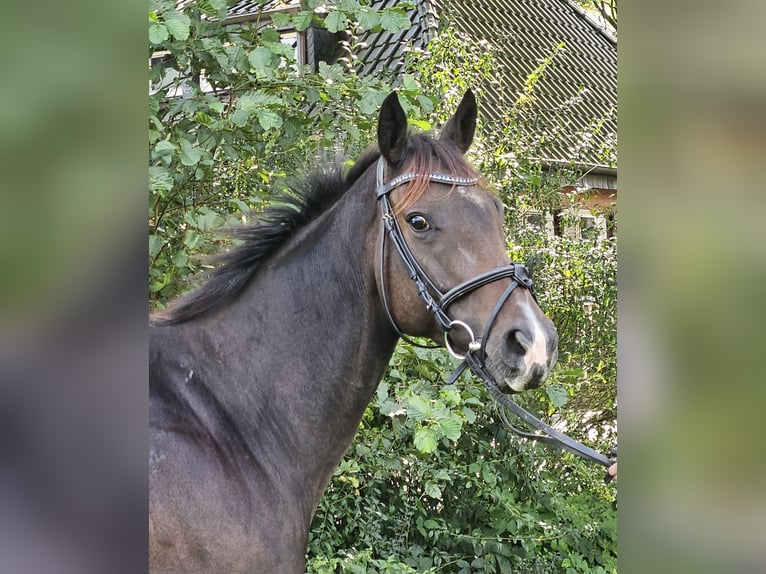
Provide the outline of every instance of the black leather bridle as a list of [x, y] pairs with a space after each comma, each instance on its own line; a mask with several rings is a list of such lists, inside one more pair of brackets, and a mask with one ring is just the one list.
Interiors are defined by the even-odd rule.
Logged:
[[[422, 174], [411, 172], [398, 175], [385, 184], [385, 159], [380, 157], [377, 164], [376, 196], [381, 208], [383, 227], [379, 260], [382, 303], [389, 322], [401, 338], [411, 342], [396, 324], [390, 309], [386, 292], [384, 266], [386, 237], [393, 244], [417, 288], [419, 295], [443, 332], [446, 346], [451, 355], [463, 361], [449, 377], [448, 384], [454, 383], [467, 368], [479, 378], [496, 401], [526, 423], [543, 433], [528, 433], [517, 428], [508, 421], [505, 411], [500, 408], [501, 418], [511, 431], [522, 437], [554, 445], [608, 468], [615, 462], [584, 445], [557, 431], [522, 408], [505, 395], [487, 371], [485, 345], [496, 318], [513, 291], [518, 287], [529, 290], [534, 295], [532, 280], [526, 267], [520, 263], [513, 263], [492, 269], [461, 283], [445, 292], [439, 289], [420, 265], [406, 243], [389, 198], [390, 192], [400, 186], [413, 180], [421, 178]], [[451, 319], [447, 313], [447, 308], [458, 299], [487, 284], [506, 278], [511, 280], [510, 284], [502, 294], [492, 311], [481, 336], [477, 339], [470, 327], [462, 321]], [[478, 184], [481, 178], [464, 178], [442, 173], [431, 173], [425, 176], [432, 182], [456, 186], [473, 186]], [[449, 334], [456, 327], [464, 328], [471, 340], [465, 355], [458, 354], [450, 345]]]
[[[399, 336], [408, 340], [394, 320], [388, 303], [383, 270], [386, 237], [388, 237], [404, 263], [411, 279], [415, 282], [418, 293], [444, 333], [446, 346], [450, 354], [461, 360], [466, 357], [455, 352], [449, 341], [449, 334], [456, 326], [466, 330], [471, 340], [468, 346], [469, 352], [475, 353], [484, 360], [485, 352], [485, 343], [493, 324], [503, 305], [517, 286], [532, 290], [532, 281], [524, 265], [516, 263], [491, 269], [456, 286], [446, 292], [440, 290], [417, 261], [406, 243], [389, 198], [389, 193], [396, 188], [422, 176], [412, 172], [399, 175], [384, 185], [384, 160], [381, 156], [377, 165], [377, 188], [376, 195], [382, 211], [382, 219], [385, 232], [381, 240], [380, 270], [382, 303], [389, 321]], [[513, 279], [494, 308], [481, 337], [477, 339], [469, 326], [461, 321], [450, 319], [447, 313], [447, 308], [458, 299], [483, 286], [504, 278]], [[479, 183], [480, 178], [463, 178], [441, 173], [431, 173], [426, 176], [432, 182], [462, 186], [472, 186]]]

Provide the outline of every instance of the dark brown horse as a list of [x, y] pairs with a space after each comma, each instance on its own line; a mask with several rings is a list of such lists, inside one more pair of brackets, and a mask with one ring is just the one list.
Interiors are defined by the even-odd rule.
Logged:
[[[243, 243], [227, 254], [202, 287], [152, 319], [150, 346], [150, 570], [155, 573], [304, 573], [308, 530], [323, 490], [355, 434], [364, 411], [384, 372], [401, 332], [445, 343], [445, 331], [454, 353], [465, 353], [482, 332], [487, 371], [509, 390], [520, 391], [545, 381], [555, 361], [557, 338], [553, 325], [540, 311], [529, 289], [513, 287], [503, 228], [503, 205], [463, 157], [474, 136], [477, 104], [469, 91], [437, 140], [422, 134], [408, 134], [406, 117], [394, 93], [382, 105], [378, 128], [378, 149], [365, 153], [344, 177], [329, 169], [274, 202], [256, 224], [236, 231]], [[414, 274], [389, 231], [394, 228], [419, 269]], [[461, 285], [468, 285], [445, 299], [438, 297]]]

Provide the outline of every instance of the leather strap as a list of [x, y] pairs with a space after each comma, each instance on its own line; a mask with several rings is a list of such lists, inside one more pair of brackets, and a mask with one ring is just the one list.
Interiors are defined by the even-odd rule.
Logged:
[[[509, 429], [516, 434], [525, 438], [553, 445], [573, 453], [582, 458], [609, 468], [615, 461], [604, 456], [545, 423], [515, 403], [501, 391], [484, 368], [483, 361], [478, 360], [474, 353], [469, 351], [466, 355], [465, 364], [480, 379], [495, 401], [512, 412], [516, 416], [531, 426], [545, 434], [529, 433], [520, 430], [509, 423], [506, 417], [500, 414]], [[465, 371], [466, 366], [460, 365], [458, 377]]]

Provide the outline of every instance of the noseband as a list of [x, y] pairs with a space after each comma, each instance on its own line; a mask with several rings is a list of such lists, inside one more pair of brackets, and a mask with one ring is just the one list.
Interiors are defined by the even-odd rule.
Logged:
[[[492, 269], [461, 283], [445, 292], [440, 290], [417, 261], [406, 242], [390, 202], [389, 193], [398, 187], [415, 179], [421, 178], [422, 174], [410, 172], [396, 176], [387, 183], [384, 182], [385, 160], [380, 156], [377, 165], [376, 197], [381, 207], [384, 233], [381, 238], [380, 267], [381, 299], [387, 318], [399, 337], [417, 346], [401, 330], [396, 323], [391, 312], [386, 292], [384, 267], [386, 236], [391, 241], [407, 269], [410, 279], [414, 281], [419, 295], [443, 332], [446, 347], [450, 354], [462, 361], [449, 378], [448, 384], [455, 382], [467, 367], [481, 380], [494, 399], [524, 421], [545, 434], [524, 432], [510, 424], [504, 411], [500, 411], [502, 420], [513, 432], [522, 437], [555, 445], [608, 468], [615, 462], [609, 459], [554, 429], [517, 405], [503, 393], [486, 369], [486, 342], [493, 325], [502, 308], [514, 290], [518, 287], [529, 290], [534, 298], [533, 283], [527, 268], [521, 263], [514, 263]], [[446, 310], [453, 302], [481, 287], [501, 279], [511, 279], [510, 284], [503, 293], [493, 309], [480, 337], [477, 339], [470, 326], [464, 322], [450, 318]], [[425, 176], [432, 182], [458, 186], [473, 186], [478, 184], [481, 178], [465, 178], [437, 172]], [[450, 343], [449, 334], [456, 327], [464, 328], [471, 340], [465, 355], [458, 354]]]

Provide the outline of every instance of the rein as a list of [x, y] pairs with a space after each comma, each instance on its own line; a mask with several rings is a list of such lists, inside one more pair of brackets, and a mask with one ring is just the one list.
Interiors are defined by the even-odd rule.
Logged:
[[[388, 319], [399, 337], [413, 344], [421, 346], [406, 337], [394, 320], [388, 302], [385, 285], [384, 260], [386, 236], [394, 246], [416, 286], [420, 297], [443, 331], [447, 350], [453, 356], [463, 361], [449, 377], [448, 384], [453, 384], [468, 368], [481, 380], [494, 400], [541, 433], [531, 433], [520, 430], [510, 423], [504, 410], [499, 411], [504, 424], [515, 434], [524, 438], [554, 445], [607, 468], [615, 462], [556, 430], [519, 406], [503, 393], [486, 369], [485, 360], [485, 345], [492, 327], [504, 304], [517, 287], [529, 289], [534, 298], [533, 283], [526, 267], [520, 263], [513, 263], [484, 272], [444, 292], [438, 288], [414, 257], [403, 235], [389, 198], [389, 193], [396, 188], [423, 175], [412, 172], [402, 174], [384, 183], [385, 160], [381, 156], [377, 164], [376, 197], [381, 207], [384, 233], [381, 239], [380, 263], [381, 295], [383, 306]], [[501, 296], [493, 309], [481, 335], [478, 340], [467, 323], [449, 318], [447, 307], [456, 300], [487, 284], [506, 278], [511, 279], [511, 283]], [[480, 178], [464, 178], [442, 173], [431, 173], [426, 176], [431, 182], [461, 186], [473, 186], [479, 183]], [[450, 343], [449, 334], [456, 327], [464, 328], [471, 340], [464, 356], [454, 351]]]

